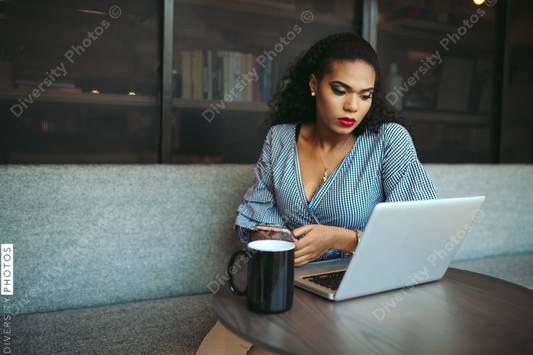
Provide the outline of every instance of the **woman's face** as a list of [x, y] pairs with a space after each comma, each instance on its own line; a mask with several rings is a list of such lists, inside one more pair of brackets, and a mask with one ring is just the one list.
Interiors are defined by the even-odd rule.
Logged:
[[325, 74], [321, 82], [319, 84], [314, 74], [311, 74], [310, 84], [311, 91], [315, 93], [317, 109], [317, 123], [328, 128], [333, 132], [344, 135], [352, 132], [361, 122], [371, 107], [372, 97], [375, 81], [375, 72], [373, 66], [361, 61], [352, 62], [344, 61], [333, 61], [331, 72]]

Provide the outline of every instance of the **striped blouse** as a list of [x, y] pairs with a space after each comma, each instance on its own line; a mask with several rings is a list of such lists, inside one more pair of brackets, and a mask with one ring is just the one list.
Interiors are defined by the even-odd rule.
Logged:
[[[238, 208], [234, 229], [239, 231], [240, 240], [246, 244], [250, 241], [250, 234], [258, 224], [287, 227], [292, 230], [305, 225], [313, 224], [363, 230], [375, 205], [381, 202], [387, 202], [437, 199], [437, 193], [435, 188], [418, 159], [411, 137], [404, 127], [395, 123], [387, 123], [382, 125], [378, 133], [373, 134], [366, 131], [358, 138], [350, 151], [339, 165], [320, 186], [309, 203], [305, 194], [296, 147], [301, 122], [297, 124], [282, 124], [271, 127], [265, 139], [261, 154], [255, 168], [255, 182], [244, 195], [244, 200]], [[326, 259], [345, 256], [343, 252], [331, 249], [317, 259]]]

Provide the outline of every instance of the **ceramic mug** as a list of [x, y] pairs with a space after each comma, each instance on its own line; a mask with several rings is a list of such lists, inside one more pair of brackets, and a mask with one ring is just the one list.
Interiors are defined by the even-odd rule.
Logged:
[[[293, 301], [294, 265], [294, 246], [291, 242], [276, 240], [258, 240], [248, 243], [247, 250], [240, 250], [235, 252], [231, 257], [228, 265], [229, 285], [230, 289], [235, 295], [247, 297], [247, 304], [250, 311], [261, 313], [280, 313], [289, 310], [292, 306]], [[235, 270], [234, 264], [235, 260], [240, 255], [242, 255], [240, 260], [245, 262], [248, 258], [247, 275], [247, 285], [245, 290], [241, 291], [236, 288], [234, 283], [232, 270]]]

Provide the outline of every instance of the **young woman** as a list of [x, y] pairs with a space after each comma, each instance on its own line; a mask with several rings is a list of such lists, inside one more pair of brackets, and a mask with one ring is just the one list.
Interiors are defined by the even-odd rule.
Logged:
[[[270, 103], [269, 128], [260, 157], [255, 168], [256, 183], [245, 193], [243, 202], [238, 208], [235, 227], [244, 243], [262, 238], [255, 228], [258, 224], [288, 227], [299, 240], [295, 244], [295, 265], [300, 266], [312, 261], [350, 255], [356, 248], [374, 206], [380, 202], [437, 199], [436, 190], [418, 159], [412, 138], [413, 128], [409, 121], [400, 115], [385, 101], [377, 55], [368, 42], [353, 33], [339, 33], [327, 37], [317, 42], [292, 65], [282, 80], [288, 83], [278, 91]], [[198, 354], [261, 353], [260, 349], [234, 335], [217, 323], [201, 345]]]

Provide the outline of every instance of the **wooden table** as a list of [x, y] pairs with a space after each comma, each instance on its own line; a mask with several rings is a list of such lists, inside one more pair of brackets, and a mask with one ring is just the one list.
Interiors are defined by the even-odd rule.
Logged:
[[[533, 290], [496, 278], [459, 269], [449, 268], [444, 277], [439, 281], [416, 286], [410, 290], [395, 290], [339, 302], [328, 301], [303, 290], [295, 288], [293, 308], [287, 312], [276, 315], [264, 315], [248, 311], [245, 297], [234, 296], [226, 285], [213, 296], [213, 309], [220, 322], [235, 334], [267, 350], [284, 354], [533, 354]], [[238, 286], [242, 289], [245, 281], [245, 272], [235, 275]]]

